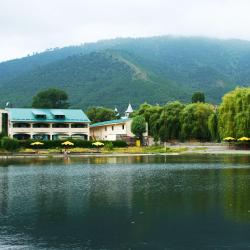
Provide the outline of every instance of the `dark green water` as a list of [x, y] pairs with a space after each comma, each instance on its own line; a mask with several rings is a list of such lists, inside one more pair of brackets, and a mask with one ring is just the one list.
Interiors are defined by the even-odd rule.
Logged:
[[73, 158], [68, 160], [59, 159], [55, 160], [5, 160], [0, 162], [0, 249], [7, 249], [250, 249], [250, 156], [181, 156], [154, 157]]

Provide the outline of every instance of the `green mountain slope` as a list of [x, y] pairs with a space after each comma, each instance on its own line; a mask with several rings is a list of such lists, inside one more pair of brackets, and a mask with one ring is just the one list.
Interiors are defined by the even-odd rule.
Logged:
[[85, 108], [92, 105], [100, 105], [125, 107], [129, 100], [136, 106], [143, 102], [164, 104], [168, 101], [178, 99], [185, 102], [190, 100], [193, 91], [204, 91], [208, 100], [215, 103], [219, 102], [224, 93], [237, 86], [249, 86], [250, 80], [250, 42], [235, 40], [221, 40], [202, 38], [152, 37], [154, 38], [126, 39], [117, 39], [79, 46], [62, 48], [11, 61], [0, 63], [0, 105], [3, 106], [8, 100], [15, 106], [30, 106], [32, 97], [39, 91], [51, 87], [58, 87], [64, 89], [69, 93], [71, 106]]
[[[69, 94], [71, 103], [73, 107], [85, 107], [93, 105], [104, 105], [112, 107], [116, 105], [120, 107], [126, 105], [130, 99], [136, 105], [146, 101], [155, 103], [156, 100], [165, 102], [167, 96], [172, 96], [172, 100], [182, 97], [176, 94], [175, 83], [168, 81], [164, 81], [134, 64], [116, 53], [108, 52], [94, 52], [86, 55], [78, 56], [73, 56], [61, 61], [44, 66], [30, 72], [24, 74], [6, 83], [1, 93], [6, 99], [18, 106], [31, 104], [31, 98], [37, 91], [51, 87], [57, 87], [66, 90]], [[181, 89], [176, 92], [181, 94]], [[17, 92], [19, 97], [17, 99]]]

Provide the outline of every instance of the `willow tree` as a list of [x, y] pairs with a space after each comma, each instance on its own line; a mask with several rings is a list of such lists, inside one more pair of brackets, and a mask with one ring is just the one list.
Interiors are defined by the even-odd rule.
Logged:
[[134, 111], [134, 116], [140, 115], [138, 116], [143, 116], [148, 125], [148, 129], [149, 135], [153, 137], [155, 142], [159, 140], [160, 118], [163, 109], [161, 106], [157, 105], [152, 105], [145, 103], [140, 106], [140, 107], [135, 113]]
[[219, 113], [216, 112], [212, 113], [209, 117], [208, 122], [208, 126], [211, 136], [212, 140], [215, 141], [219, 141], [220, 139], [218, 129], [218, 114]]
[[181, 131], [180, 114], [183, 109], [184, 109], [185, 105], [177, 101], [173, 102], [171, 102], [166, 104], [163, 108], [160, 118], [160, 125], [159, 134], [161, 141], [165, 141], [169, 140], [178, 139], [180, 138], [180, 129]]
[[180, 115], [181, 127], [181, 135], [182, 139], [186, 140], [190, 140], [194, 139], [196, 140], [207, 141], [211, 139], [211, 135], [208, 126], [208, 120], [211, 114], [213, 114], [213, 106], [209, 104], [203, 103], [195, 103], [187, 105], [183, 110], [182, 110]]
[[219, 108], [219, 118], [218, 125], [220, 137], [223, 138], [230, 136], [238, 138], [244, 136], [250, 136], [250, 88], [236, 88], [236, 89], [228, 93], [223, 97], [222, 102]]

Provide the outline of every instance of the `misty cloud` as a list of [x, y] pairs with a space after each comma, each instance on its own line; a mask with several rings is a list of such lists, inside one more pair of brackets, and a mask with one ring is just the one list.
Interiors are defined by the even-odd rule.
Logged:
[[6, 0], [0, 2], [0, 61], [12, 58], [23, 56], [36, 51], [42, 51], [48, 48], [55, 47], [59, 47], [104, 39], [119, 37], [136, 37], [173, 34], [174, 35], [183, 35], [194, 36], [198, 35], [225, 38], [237, 38], [250, 40], [250, 17], [249, 13], [250, 5], [250, 1], [246, 0], [174, 0], [73, 0]]

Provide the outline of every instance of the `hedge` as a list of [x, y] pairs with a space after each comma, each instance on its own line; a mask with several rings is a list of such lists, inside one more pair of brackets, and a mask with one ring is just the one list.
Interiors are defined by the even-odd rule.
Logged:
[[13, 152], [14, 151], [15, 151], [20, 148], [20, 142], [18, 140], [7, 137], [3, 137], [1, 140], [1, 148], [5, 149], [5, 150]]

